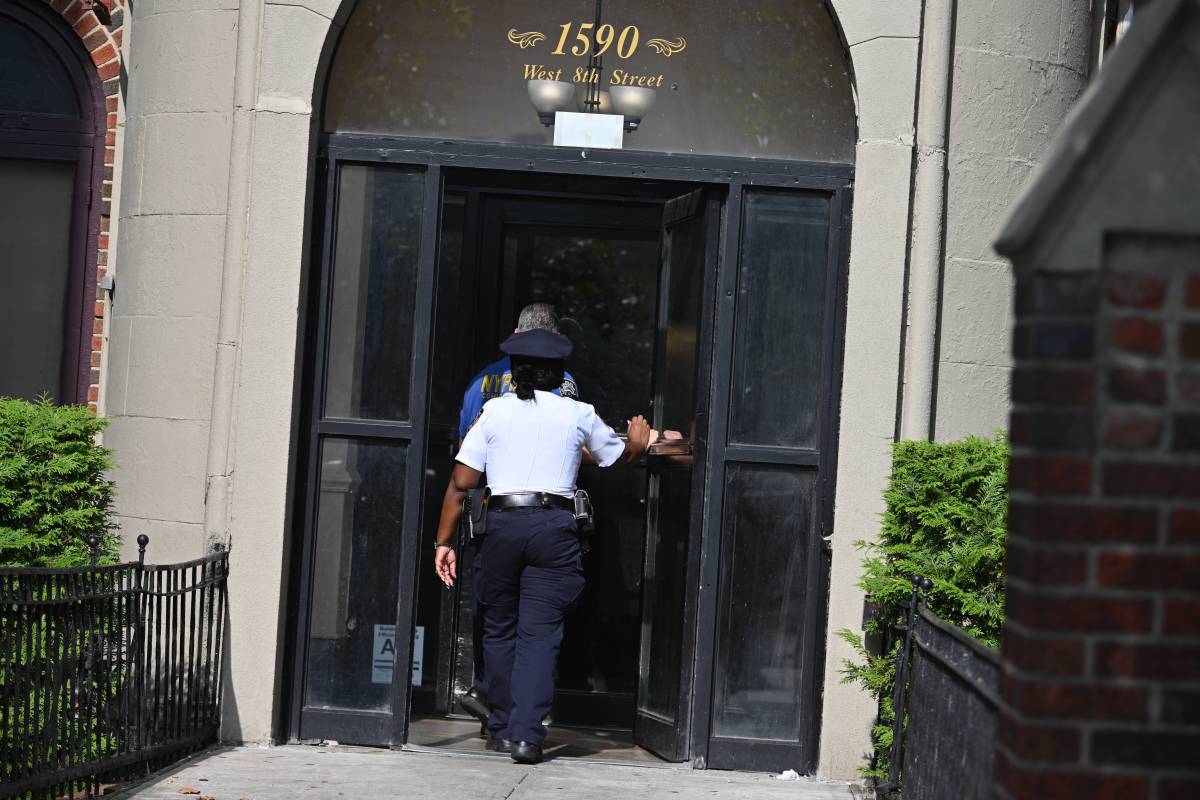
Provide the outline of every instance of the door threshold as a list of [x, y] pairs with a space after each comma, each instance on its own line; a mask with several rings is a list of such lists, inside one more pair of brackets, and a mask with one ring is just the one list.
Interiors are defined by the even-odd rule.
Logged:
[[[631, 731], [622, 732], [560, 726], [551, 726], [544, 750], [546, 761], [566, 761], [599, 764], [660, 767], [691, 769], [690, 764], [680, 764], [668, 762], [633, 743]], [[435, 717], [418, 718], [411, 719], [408, 736], [408, 743], [401, 748], [415, 752], [475, 756], [508, 759], [507, 755], [485, 750], [485, 740], [479, 737], [479, 723], [473, 720], [461, 721]]]
[[[556, 756], [548, 754], [542, 764], [563, 763], [580, 763], [584, 764], [681, 771], [692, 771], [693, 767], [690, 762], [676, 763], [664, 761], [660, 759], [642, 761], [568, 755]], [[509, 761], [508, 755], [483, 750], [479, 752], [409, 743], [393, 749], [398, 751], [465, 759], [493, 759], [502, 758]]]

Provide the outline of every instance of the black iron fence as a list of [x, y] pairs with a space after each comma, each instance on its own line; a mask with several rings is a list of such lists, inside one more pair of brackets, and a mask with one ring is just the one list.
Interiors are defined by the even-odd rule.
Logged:
[[149, 769], [204, 745], [216, 737], [219, 718], [222, 637], [228, 567], [227, 552], [173, 565], [145, 565], [146, 536], [141, 536], [138, 562], [93, 567], [0, 569], [0, 798], [22, 797], [31, 800], [95, 796], [104, 782]]
[[994, 756], [1000, 672], [999, 654], [926, 608], [923, 597], [929, 588], [928, 582], [916, 578], [897, 666], [896, 689], [893, 701], [896, 714], [889, 781], [881, 788], [880, 795], [916, 800], [981, 800], [992, 797]]

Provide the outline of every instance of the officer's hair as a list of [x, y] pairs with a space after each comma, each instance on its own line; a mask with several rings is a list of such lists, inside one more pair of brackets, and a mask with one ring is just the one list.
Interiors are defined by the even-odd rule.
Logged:
[[561, 387], [564, 377], [564, 368], [563, 361], [559, 359], [546, 359], [512, 356], [512, 379], [517, 397], [523, 400], [533, 400], [535, 390], [552, 391]]
[[559, 333], [558, 316], [553, 305], [545, 303], [533, 303], [524, 307], [519, 316], [517, 326], [517, 332], [523, 332], [538, 329], [548, 330], [554, 333]]

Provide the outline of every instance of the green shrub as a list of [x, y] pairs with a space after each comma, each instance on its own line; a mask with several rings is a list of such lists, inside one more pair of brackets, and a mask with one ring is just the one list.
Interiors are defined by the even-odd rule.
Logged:
[[894, 716], [891, 702], [898, 646], [896, 630], [903, 618], [903, 605], [911, 597], [913, 575], [921, 575], [932, 580], [927, 606], [936, 614], [993, 647], [998, 647], [1004, 607], [1004, 556], [1007, 516], [1007, 468], [1010, 448], [1004, 435], [991, 438], [971, 437], [952, 443], [905, 441], [894, 444], [892, 474], [885, 495], [886, 509], [877, 543], [857, 542], [867, 552], [859, 585], [876, 607], [866, 633], [879, 635], [884, 644], [882, 653], [872, 653], [861, 637], [846, 628], [837, 633], [856, 650], [859, 660], [843, 662], [842, 681], [859, 683], [879, 700], [879, 720], [873, 732], [876, 754], [874, 767], [862, 771], [870, 777], [886, 776]]
[[47, 398], [32, 403], [19, 399], [0, 398], [0, 567], [50, 566], [57, 567], [87, 564], [90, 560], [87, 538], [92, 535], [98, 538], [101, 563], [114, 561], [118, 545], [111, 509], [115, 486], [104, 474], [113, 467], [110, 451], [95, 444], [96, 435], [107, 425], [84, 406], [56, 405]]

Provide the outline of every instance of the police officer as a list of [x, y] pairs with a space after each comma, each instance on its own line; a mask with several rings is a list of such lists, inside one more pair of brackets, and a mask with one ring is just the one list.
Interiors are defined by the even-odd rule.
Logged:
[[[459, 442], [463, 440], [478, 417], [487, 401], [515, 390], [512, 380], [512, 366], [508, 354], [483, 368], [473, 379], [464, 393], [459, 422]], [[475, 666], [475, 684], [458, 699], [463, 708], [482, 722], [481, 735], [486, 736], [486, 720], [490, 712], [486, 693], [480, 683], [483, 674], [482, 651], [482, 617], [480, 609], [476, 606], [473, 621], [473, 650]], [[554, 306], [544, 303], [533, 303], [524, 307], [520, 313], [514, 333], [540, 329], [559, 333], [559, 321]], [[578, 386], [570, 373], [564, 371], [563, 381], [553, 393], [578, 399]]]
[[[510, 358], [506, 356], [484, 367], [473, 379], [464, 393], [459, 422], [459, 440], [463, 439], [478, 416], [486, 401], [515, 390], [512, 381]], [[533, 303], [524, 307], [520, 313], [514, 333], [538, 329], [560, 333], [557, 313], [552, 305], [544, 303]], [[556, 394], [578, 399], [578, 387], [570, 373], [564, 371], [564, 380], [555, 390]]]
[[573, 348], [568, 338], [544, 329], [515, 333], [500, 346], [512, 359], [514, 392], [489, 401], [464, 440], [445, 495], [437, 534], [435, 571], [448, 588], [458, 576], [452, 542], [466, 493], [475, 487], [485, 470], [491, 492], [485, 537], [475, 560], [475, 592], [484, 620], [484, 680], [489, 701], [489, 749], [508, 753], [518, 763], [539, 763], [546, 731], [541, 722], [550, 709], [554, 692], [554, 670], [563, 632], [564, 618], [585, 587], [574, 507], [575, 481], [585, 446], [600, 467], [636, 463], [651, 442], [652, 431], [640, 415], [628, 422], [628, 444], [598, 418], [592, 406], [553, 394], [563, 379], [563, 360]]

